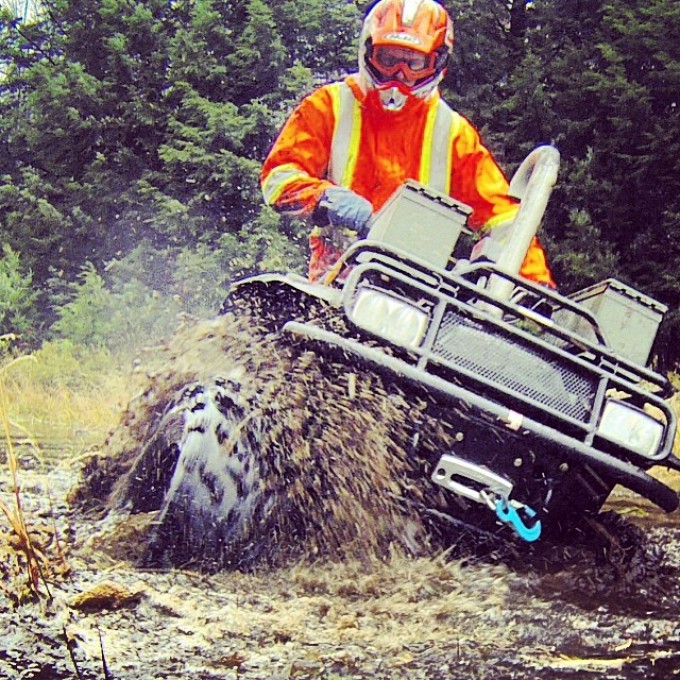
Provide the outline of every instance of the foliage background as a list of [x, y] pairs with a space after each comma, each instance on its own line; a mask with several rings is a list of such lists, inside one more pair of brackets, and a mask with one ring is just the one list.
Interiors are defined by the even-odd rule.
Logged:
[[[130, 351], [166, 333], [182, 312], [214, 314], [232, 277], [253, 271], [303, 268], [306, 257], [305, 224], [282, 219], [263, 205], [257, 181], [261, 162], [285, 117], [304, 93], [355, 68], [356, 39], [365, 3], [342, 0], [144, 0], [45, 0], [41, 2], [2, 2], [0, 25], [0, 335], [15, 333], [26, 348], [61, 339], [118, 352]], [[555, 143], [562, 155], [560, 179], [545, 222], [543, 239], [562, 290], [569, 292], [613, 275], [670, 306], [655, 350], [661, 367], [672, 368], [680, 359], [680, 283], [676, 267], [680, 248], [675, 230], [680, 220], [680, 41], [680, 4], [673, 0], [540, 0], [532, 3], [496, 0], [448, 0], [443, 2], [456, 21], [456, 49], [442, 89], [446, 100], [475, 123], [509, 175], [537, 143]]]

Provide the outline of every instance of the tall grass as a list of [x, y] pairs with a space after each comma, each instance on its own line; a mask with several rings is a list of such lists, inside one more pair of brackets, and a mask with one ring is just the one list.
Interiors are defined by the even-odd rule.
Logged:
[[[672, 397], [669, 402], [671, 407], [680, 421], [680, 392], [676, 392]], [[676, 430], [673, 450], [676, 455], [680, 457], [680, 427]]]
[[[45, 594], [51, 599], [49, 580], [57, 574], [65, 574], [69, 570], [53, 516], [48, 470], [38, 441], [59, 438], [76, 438], [78, 433], [86, 432], [93, 441], [101, 441], [120, 413], [127, 396], [125, 373], [107, 352], [80, 349], [67, 342], [47, 343], [40, 351], [30, 355], [15, 357], [6, 349], [0, 356], [0, 456], [8, 473], [6, 490], [0, 501], [0, 587], [15, 603]], [[49, 509], [51, 518], [28, 516], [22, 496], [22, 474], [17, 442], [28, 443], [44, 479], [42, 486], [44, 503]], [[11, 339], [7, 336], [1, 336], [0, 341]]]
[[52, 436], [61, 439], [72, 437], [95, 441], [114, 425], [128, 399], [131, 388], [130, 372], [120, 359], [112, 356], [108, 351], [79, 347], [68, 341], [48, 342], [31, 356], [31, 361], [14, 362], [11, 372], [6, 372], [5, 381], [8, 412], [12, 414], [10, 424], [13, 434], [21, 436], [30, 433], [39, 438]]
[[10, 477], [10, 489], [13, 501], [8, 505], [0, 499], [0, 511], [4, 516], [11, 531], [11, 537], [3, 536], [21, 558], [14, 563], [20, 571], [25, 567], [26, 579], [26, 589], [14, 594], [17, 600], [21, 600], [26, 593], [33, 595], [39, 594], [41, 580], [44, 584], [48, 595], [51, 596], [44, 573], [44, 567], [46, 563], [46, 556], [34, 545], [23, 509], [18, 474], [19, 470], [18, 461], [13, 444], [7, 407], [7, 392], [5, 386], [5, 378], [11, 368], [21, 362], [29, 361], [33, 357], [20, 357], [0, 367], [0, 425], [5, 437], [7, 453], [7, 464]]

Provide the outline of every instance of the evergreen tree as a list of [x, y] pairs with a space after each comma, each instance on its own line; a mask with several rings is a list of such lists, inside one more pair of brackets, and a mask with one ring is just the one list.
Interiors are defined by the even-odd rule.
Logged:
[[[293, 2], [272, 6], [262, 0], [212, 0], [130, 3], [119, 0], [47, 0], [45, 14], [27, 23], [4, 12], [0, 26], [2, 77], [0, 95], [0, 237], [22, 251], [39, 287], [49, 280], [76, 281], [86, 261], [100, 270], [113, 261], [120, 262], [141, 243], [148, 252], [170, 253], [168, 263], [185, 253], [208, 246], [220, 257], [225, 278], [242, 271], [299, 261], [296, 224], [283, 224], [262, 202], [257, 179], [261, 162], [287, 112], [316, 79], [326, 79], [339, 69], [349, 36], [348, 19], [358, 13], [349, 3], [309, 0], [293, 10]], [[169, 276], [158, 276], [153, 284], [166, 288], [175, 285]], [[334, 33], [321, 43], [320, 24]], [[300, 60], [314, 54], [316, 59], [307, 67]]]
[[[305, 256], [303, 227], [264, 208], [258, 186], [259, 165], [291, 108], [312, 88], [354, 70], [361, 14], [371, 3], [340, 0], [194, 0], [127, 2], [120, 0], [47, 0], [34, 4], [40, 11], [22, 19], [4, 3], [0, 12], [0, 239], [18, 253], [36, 288], [58, 280], [73, 295], [87, 262], [126, 300], [123, 288], [135, 262], [145, 263], [138, 279], [159, 290], [180, 291], [188, 306], [200, 304], [201, 276], [226, 280], [242, 271], [300, 265]], [[508, 174], [537, 143], [554, 143], [563, 155], [559, 179], [542, 235], [560, 286], [566, 292], [614, 275], [660, 299], [672, 309], [662, 334], [661, 355], [668, 364], [680, 359], [680, 284], [675, 270], [679, 247], [673, 233], [680, 217], [680, 127], [678, 118], [680, 5], [673, 0], [541, 0], [537, 2], [490, 0], [442, 1], [455, 20], [455, 48], [443, 87], [445, 98], [477, 125]], [[37, 307], [48, 315], [51, 302], [44, 294]]]
[[34, 339], [37, 332], [36, 324], [37, 316], [35, 308], [36, 293], [32, 286], [32, 273], [24, 268], [20, 254], [14, 251], [9, 245], [4, 244], [0, 256], [0, 350], [2, 346], [2, 339], [9, 335], [17, 336], [22, 342], [28, 342]]

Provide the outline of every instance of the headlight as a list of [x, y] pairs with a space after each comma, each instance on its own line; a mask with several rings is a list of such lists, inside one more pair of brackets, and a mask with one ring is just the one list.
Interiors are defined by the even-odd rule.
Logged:
[[421, 343], [426, 331], [429, 318], [428, 314], [421, 309], [405, 301], [371, 289], [360, 289], [355, 298], [351, 314], [352, 321], [357, 325], [396, 344], [414, 349]]
[[648, 458], [654, 458], [664, 432], [664, 425], [639, 409], [618, 401], [608, 400], [605, 406], [598, 429], [598, 433]]

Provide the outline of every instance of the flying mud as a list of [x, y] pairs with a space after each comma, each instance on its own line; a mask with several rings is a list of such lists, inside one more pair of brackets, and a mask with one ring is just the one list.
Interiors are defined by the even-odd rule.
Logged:
[[[321, 356], [309, 348], [294, 346], [284, 336], [268, 331], [254, 316], [226, 314], [180, 333], [158, 356], [159, 371], [149, 374], [149, 386], [132, 401], [101, 452], [89, 462], [72, 500], [81, 507], [102, 510], [118, 523], [119, 540], [145, 565], [198, 565], [207, 569], [272, 564], [300, 556], [332, 559], [403, 552], [416, 555], [431, 552], [434, 534], [431, 519], [421, 511], [424, 504], [419, 458], [412, 455], [415, 426], [428, 435], [419, 437], [419, 446], [445, 446], [449, 437], [435, 422], [424, 427], [426, 403], [406, 398], [394, 385], [387, 385], [379, 376], [362, 374], [343, 361]], [[428, 489], [428, 508], [436, 506], [438, 492]]]

